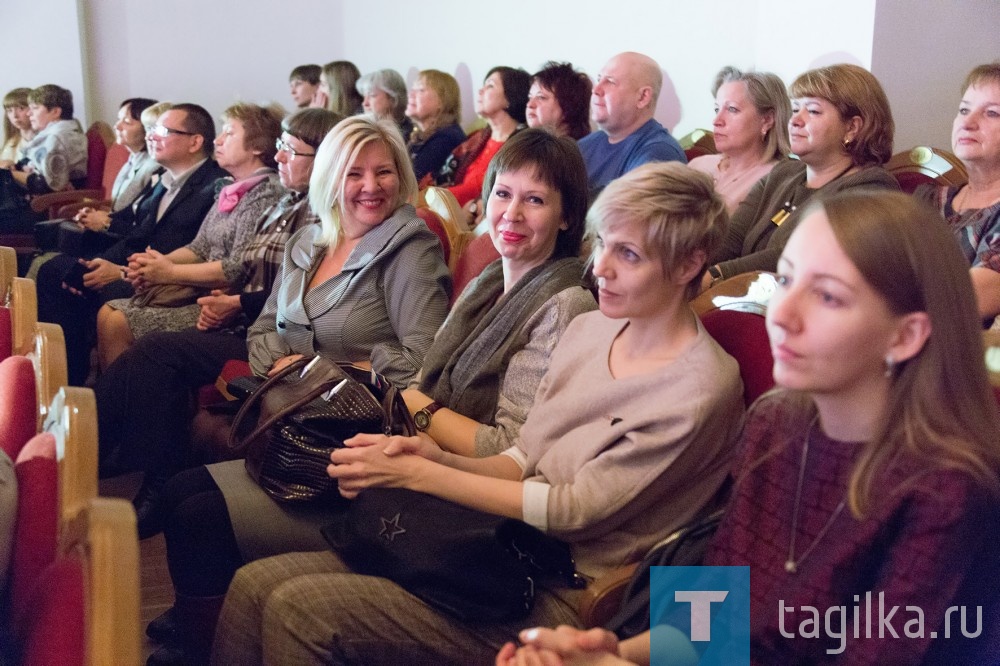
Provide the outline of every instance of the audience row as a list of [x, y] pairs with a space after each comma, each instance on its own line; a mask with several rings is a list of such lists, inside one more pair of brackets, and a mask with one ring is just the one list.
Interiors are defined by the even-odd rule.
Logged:
[[[892, 604], [919, 606], [938, 628], [949, 605], [980, 605], [992, 622], [998, 601], [977, 582], [997, 564], [984, 541], [996, 529], [1000, 419], [982, 365], [979, 328], [999, 313], [1000, 64], [978, 67], [965, 83], [951, 147], [970, 173], [966, 186], [920, 192], [938, 211], [902, 194], [884, 166], [892, 154], [893, 117], [880, 83], [860, 66], [834, 65], [804, 72], [786, 91], [775, 75], [724, 68], [715, 84], [717, 156], [686, 162], [678, 142], [653, 117], [663, 77], [655, 60], [625, 52], [608, 61], [594, 84], [567, 64], [550, 63], [535, 75], [500, 66], [488, 72], [475, 106], [488, 125], [467, 138], [458, 126], [458, 84], [442, 71], [423, 70], [407, 96], [401, 77], [387, 69], [363, 77], [347, 62], [293, 71], [291, 91], [303, 108], [283, 120], [279, 111], [241, 102], [227, 109], [218, 139], [211, 116], [196, 104], [172, 104], [147, 127], [148, 157], [137, 121], [153, 100], [126, 99], [115, 130], [130, 153], [111, 212], [78, 215], [92, 253], [38, 261], [39, 318], [64, 326], [71, 382], [86, 381], [96, 333], [102, 474], [142, 470], [146, 477], [135, 501], [141, 538], [165, 529], [177, 603], [149, 629], [165, 646], [152, 663], [252, 663], [381, 663], [411, 659], [448, 663], [486, 662], [525, 625], [567, 625], [523, 636], [523, 647], [504, 646], [497, 663], [580, 663], [613, 656], [646, 663], [657, 646], [690, 649], [646, 634], [619, 643], [604, 633], [586, 633], [570, 592], [540, 586], [532, 613], [517, 622], [469, 624], [431, 607], [392, 581], [353, 574], [322, 537], [343, 504], [279, 505], [258, 487], [238, 460], [190, 468], [190, 391], [214, 379], [227, 359], [247, 360], [255, 375], [273, 375], [298, 358], [317, 354], [372, 369], [400, 388], [422, 428], [418, 437], [358, 436], [332, 455], [329, 471], [346, 499], [378, 486], [406, 487], [480, 510], [523, 520], [569, 543], [579, 572], [591, 580], [639, 558], [665, 534], [695, 518], [733, 478], [734, 493], [705, 563], [751, 566], [751, 656], [759, 663], [820, 660], [832, 643], [787, 635], [777, 601], [823, 609], [852, 604], [851, 596], [882, 592]], [[687, 301], [720, 280], [751, 270], [777, 271], [779, 285], [767, 312], [777, 389], [744, 413], [738, 366], [707, 333]], [[412, 208], [420, 185], [446, 185], [474, 222], [479, 214], [500, 258], [464, 290], [449, 314], [451, 279], [439, 242]], [[52, 160], [32, 162], [30, 146], [42, 138], [71, 156], [72, 100], [40, 96], [29, 92], [31, 138], [14, 99], [8, 117], [25, 160], [8, 165], [16, 186], [62, 185]], [[977, 641], [849, 640], [844, 654], [857, 663], [956, 658], [996, 648], [995, 621]], [[598, 130], [586, 134], [585, 99]]]

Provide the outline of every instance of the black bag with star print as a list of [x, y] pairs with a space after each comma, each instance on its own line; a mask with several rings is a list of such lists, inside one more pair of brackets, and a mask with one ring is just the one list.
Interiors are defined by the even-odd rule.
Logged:
[[568, 545], [521, 521], [478, 511], [426, 494], [399, 488], [369, 488], [360, 493], [345, 512], [323, 530], [323, 534], [335, 552], [357, 573], [380, 576], [391, 580], [430, 605], [463, 621], [472, 622], [510, 621], [524, 618], [532, 610], [537, 585], [583, 588], [587, 582], [578, 574]]

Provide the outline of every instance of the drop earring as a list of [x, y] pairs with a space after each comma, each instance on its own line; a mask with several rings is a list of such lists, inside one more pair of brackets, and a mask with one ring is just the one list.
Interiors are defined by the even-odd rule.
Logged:
[[896, 362], [891, 354], [887, 354], [884, 360], [885, 366], [885, 371], [884, 373], [885, 377], [889, 378], [893, 377], [896, 366]]

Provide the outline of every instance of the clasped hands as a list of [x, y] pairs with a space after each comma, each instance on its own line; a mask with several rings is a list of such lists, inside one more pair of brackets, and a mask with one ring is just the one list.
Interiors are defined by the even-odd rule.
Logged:
[[128, 259], [128, 263], [125, 275], [125, 279], [130, 282], [137, 293], [154, 284], [167, 284], [175, 281], [173, 277], [173, 271], [175, 264], [163, 254], [147, 246], [145, 251], [132, 254]]
[[344, 441], [345, 448], [337, 449], [331, 453], [331, 463], [327, 469], [329, 475], [338, 481], [339, 493], [346, 498], [353, 499], [363, 490], [370, 487], [408, 487], [426, 465], [425, 461], [440, 462], [443, 455], [442, 449], [427, 434], [419, 433], [414, 437], [390, 436], [379, 434], [361, 434]]

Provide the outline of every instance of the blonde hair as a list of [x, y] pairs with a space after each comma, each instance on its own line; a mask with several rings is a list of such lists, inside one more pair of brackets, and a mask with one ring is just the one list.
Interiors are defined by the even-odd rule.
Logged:
[[399, 177], [399, 191], [397, 200], [392, 205], [393, 212], [404, 204], [415, 199], [418, 188], [407, 148], [396, 124], [390, 119], [377, 119], [368, 115], [349, 117], [337, 124], [327, 135], [318, 148], [309, 185], [309, 200], [312, 208], [320, 218], [322, 226], [320, 242], [334, 248], [338, 243], [342, 232], [341, 219], [342, 205], [347, 174], [365, 147], [374, 142], [380, 142], [391, 155]]
[[[654, 162], [634, 169], [606, 186], [587, 213], [587, 236], [592, 239], [602, 229], [624, 223], [637, 223], [646, 227], [646, 248], [659, 257], [666, 277], [687, 258], [699, 251], [710, 257], [721, 244], [728, 227], [728, 216], [724, 200], [718, 195], [709, 176], [676, 162]], [[697, 295], [705, 267], [685, 287], [688, 300]]]
[[790, 152], [790, 144], [788, 132], [788, 125], [791, 114], [791, 104], [784, 84], [778, 76], [769, 72], [744, 72], [735, 67], [725, 66], [718, 74], [712, 89], [713, 96], [717, 95], [719, 89], [726, 82], [742, 82], [746, 88], [748, 97], [759, 114], [763, 116], [770, 114], [773, 120], [773, 126], [766, 135], [767, 154], [777, 159], [787, 158]]
[[901, 492], [916, 486], [925, 474], [952, 469], [969, 475], [993, 493], [1000, 493], [1000, 415], [985, 369], [980, 323], [967, 263], [939, 214], [923, 203], [903, 193], [855, 190], [817, 199], [802, 214], [822, 209], [840, 246], [868, 284], [883, 298], [891, 313], [899, 316], [913, 312], [926, 312], [933, 330], [920, 352], [893, 368], [886, 410], [876, 435], [860, 448], [849, 479], [847, 499], [852, 512], [859, 518], [868, 513], [873, 497], [888, 490], [875, 485], [881, 473], [902, 459], [908, 461], [909, 478], [890, 492]]
[[435, 118], [426, 123], [426, 129], [420, 133], [425, 138], [430, 136], [436, 131], [442, 127], [448, 126], [457, 122], [461, 112], [461, 99], [459, 86], [454, 77], [440, 70], [428, 69], [420, 72], [417, 80], [422, 80], [425, 86], [433, 90], [439, 98], [441, 109]]
[[152, 105], [143, 110], [140, 117], [143, 126], [148, 129], [155, 125], [159, 117], [174, 106], [171, 102], [163, 101]]
[[856, 116], [861, 119], [861, 127], [857, 135], [844, 149], [856, 166], [884, 165], [892, 156], [894, 123], [889, 103], [884, 91], [876, 77], [862, 67], [850, 64], [838, 64], [808, 71], [799, 76], [790, 87], [791, 97], [819, 97], [831, 103], [837, 110], [842, 120], [847, 121]]

